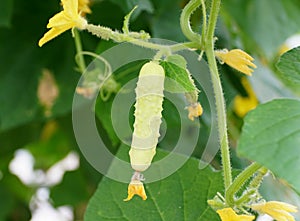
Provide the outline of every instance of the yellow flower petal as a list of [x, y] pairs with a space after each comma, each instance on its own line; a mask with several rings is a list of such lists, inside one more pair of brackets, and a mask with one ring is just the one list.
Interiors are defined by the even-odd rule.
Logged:
[[199, 104], [201, 103], [194, 103], [196, 104], [192, 104], [187, 107], [189, 113], [188, 114], [188, 118], [193, 121], [194, 121], [194, 118], [197, 117], [201, 116], [203, 112], [203, 109], [201, 105]]
[[148, 199], [147, 198], [143, 184], [141, 181], [133, 180], [133, 182], [132, 180], [128, 186], [128, 197], [123, 201], [128, 201], [132, 199], [134, 195], [138, 195], [144, 200]]
[[295, 221], [294, 217], [288, 212], [297, 212], [297, 207], [293, 206], [293, 205], [282, 202], [274, 201], [268, 201], [270, 202], [265, 202], [251, 205], [251, 208], [261, 213], [267, 214], [272, 217], [278, 221]]
[[254, 70], [249, 67], [256, 68], [256, 65], [251, 61], [255, 60], [249, 55], [245, 52], [239, 49], [234, 49], [229, 51], [226, 49], [222, 50], [215, 51], [215, 53], [216, 57], [221, 60], [222, 63], [225, 63], [239, 71], [247, 75], [251, 75], [251, 74], [253, 71]]
[[78, 11], [81, 12], [86, 13], [90, 13], [92, 12], [90, 8], [89, 9], [90, 1], [91, 0], [78, 0]]
[[55, 15], [51, 18], [50, 17], [49, 21], [47, 25], [47, 28], [51, 28], [56, 27], [63, 26], [67, 24], [69, 25], [67, 26], [74, 26], [69, 24], [72, 24], [72, 22], [68, 16], [63, 10], [62, 12], [60, 12]]
[[297, 212], [297, 207], [287, 203], [275, 201], [270, 201], [266, 203], [266, 205], [267, 203], [269, 207], [276, 209], [284, 210], [288, 212]]
[[67, 27], [59, 28], [53, 28], [51, 29], [46, 33], [44, 35], [39, 41], [38, 45], [41, 47], [47, 42], [51, 40], [59, 35], [69, 29], [68, 25]]
[[251, 87], [251, 86], [246, 77], [245, 77], [241, 79], [241, 82], [248, 94], [248, 97], [244, 97], [240, 95], [237, 95], [234, 100], [234, 109], [236, 114], [240, 117], [244, 117], [249, 111], [253, 109], [258, 105], [258, 101], [254, 92]]
[[253, 221], [255, 218], [255, 216], [251, 215], [240, 215], [236, 214], [234, 210], [231, 208], [225, 208], [223, 209], [217, 210], [217, 212], [219, 215], [222, 221]]
[[73, 17], [77, 15], [78, 13], [78, 0], [61, 0], [63, 6], [64, 12], [65, 12], [71, 17]]
[[69, 29], [76, 27], [80, 29], [84, 29], [86, 27], [87, 23], [87, 22], [84, 18], [79, 15], [78, 10], [78, 0], [62, 0], [63, 7], [64, 9], [63, 11], [58, 13], [51, 18], [49, 20], [49, 24], [48, 22], [47, 28], [52, 28], [40, 39], [39, 44], [40, 47], [47, 42], [51, 40], [60, 34]]

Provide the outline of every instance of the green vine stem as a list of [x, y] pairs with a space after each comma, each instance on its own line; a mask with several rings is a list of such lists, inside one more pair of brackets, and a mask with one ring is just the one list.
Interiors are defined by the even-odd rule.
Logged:
[[205, 0], [201, 0], [202, 8], [203, 20], [202, 27], [202, 31], [201, 42], [204, 47], [205, 43], [205, 39], [206, 41], [205, 36], [207, 23], [207, 19], [206, 16], [207, 18], [206, 11]]
[[218, 131], [219, 139], [221, 146], [221, 153], [223, 170], [225, 191], [228, 189], [232, 182], [232, 177], [229, 146], [228, 140], [225, 103], [222, 88], [215, 57], [214, 52], [214, 33], [219, 12], [220, 8], [221, 0], [212, 0], [212, 4], [210, 12], [210, 16], [206, 36], [205, 46], [205, 50], [210, 70], [212, 80], [213, 88], [215, 94], [217, 113]]
[[201, 5], [202, 1], [200, 0], [192, 0], [188, 2], [188, 3], [184, 8], [181, 14], [180, 21], [181, 28], [183, 33], [190, 41], [195, 42], [199, 42], [199, 44], [201, 40], [201, 36], [193, 31], [190, 24], [190, 18], [194, 11]]
[[262, 168], [258, 170], [257, 174], [255, 176], [251, 181], [247, 188], [246, 193], [243, 194], [240, 198], [235, 201], [235, 205], [239, 206], [246, 202], [247, 202], [252, 199], [254, 195], [257, 199], [257, 197], [260, 197], [260, 195], [258, 192], [258, 190], [262, 182], [265, 175], [267, 174], [268, 170], [267, 168], [263, 167]]
[[79, 31], [75, 28], [71, 31], [73, 31], [75, 44], [77, 54], [75, 58], [76, 58], [76, 61], [80, 72], [83, 73], [85, 71], [86, 67], [85, 61], [83, 56], [82, 53], [82, 45], [80, 36]]
[[[246, 181], [252, 177], [262, 166], [259, 164], [255, 162], [256, 163], [253, 163], [245, 169], [236, 177], [234, 181], [226, 191], [226, 192], [225, 196], [226, 202], [229, 206], [234, 206], [235, 202], [234, 195], [235, 197], [236, 192], [238, 192], [243, 185], [244, 185]], [[257, 188], [259, 187], [254, 187]]]
[[249, 201], [253, 195], [255, 195], [257, 192], [257, 190], [253, 189], [249, 189], [251, 190], [247, 191], [247, 193], [242, 195], [240, 198], [235, 201], [235, 205], [238, 206], [242, 205], [246, 202], [250, 202]]
[[127, 34], [121, 33], [117, 31], [114, 31], [109, 28], [98, 25], [89, 24], [86, 26], [86, 30], [96, 36], [105, 40], [109, 40], [109, 39], [113, 40], [117, 42], [129, 42], [135, 45], [136, 45], [147, 48], [160, 51], [164, 51], [175, 52], [188, 49], [189, 48], [197, 48], [199, 47], [199, 43], [193, 42], [180, 43], [172, 45], [165, 45], [153, 43], [148, 41], [135, 38]]
[[266, 169], [268, 168], [262, 167], [258, 170], [258, 173], [253, 179], [250, 183], [248, 187], [248, 188], [257, 190], [260, 186], [264, 177], [268, 172], [270, 170]]

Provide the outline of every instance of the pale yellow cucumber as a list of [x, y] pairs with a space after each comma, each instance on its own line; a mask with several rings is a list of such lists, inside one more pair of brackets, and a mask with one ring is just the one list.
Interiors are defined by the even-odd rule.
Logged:
[[159, 135], [159, 130], [161, 122], [162, 114], [161, 115], [162, 110], [164, 82], [165, 75], [164, 70], [159, 64], [151, 61], [145, 64], [144, 64], [140, 71], [136, 89], [135, 117], [133, 137], [130, 151], [129, 152], [132, 169], [140, 172], [144, 171], [149, 167], [156, 152], [156, 148], [160, 134]]

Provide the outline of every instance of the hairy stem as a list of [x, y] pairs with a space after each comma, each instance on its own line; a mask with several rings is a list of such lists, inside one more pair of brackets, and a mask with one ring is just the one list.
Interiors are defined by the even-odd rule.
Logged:
[[217, 67], [217, 65], [214, 53], [214, 33], [219, 12], [221, 0], [212, 0], [212, 2], [209, 20], [208, 27], [206, 35], [205, 50], [210, 70], [213, 87], [214, 92], [216, 101], [217, 116], [218, 128], [218, 134], [221, 147], [222, 164], [223, 168], [224, 182], [225, 190], [228, 189], [232, 182], [232, 178], [231, 167], [229, 146], [228, 139], [227, 130], [226, 111], [224, 98], [220, 79]]
[[181, 14], [180, 21], [181, 28], [184, 35], [191, 41], [200, 43], [201, 37], [200, 35], [194, 32], [193, 31], [190, 24], [190, 18], [194, 11], [201, 5], [202, 1], [200, 0], [192, 0], [188, 2], [188, 3], [184, 8]]
[[86, 28], [86, 30], [96, 36], [105, 40], [109, 40], [109, 39], [113, 40], [117, 42], [129, 42], [132, 44], [151, 49], [155, 50], [164, 51], [174, 52], [184, 50], [191, 48], [198, 48], [199, 44], [194, 42], [178, 43], [179, 44], [170, 45], [166, 45], [158, 44], [151, 42], [135, 38], [127, 34], [121, 33], [117, 31], [114, 31], [109, 28], [98, 25], [88, 24]]
[[257, 190], [260, 186], [263, 180], [264, 176], [268, 173], [268, 169], [264, 167], [261, 167], [258, 171], [258, 173], [254, 179], [250, 182], [249, 187], [249, 188], [254, 189], [256, 189]]
[[248, 179], [249, 179], [262, 167], [260, 164], [256, 163], [253, 163], [245, 169], [236, 177], [234, 181], [226, 191], [226, 197], [225, 195], [226, 201], [226, 202], [229, 206], [233, 206], [235, 203], [234, 195], [235, 197], [235, 195], [245, 183]]
[[255, 194], [255, 197], [259, 197], [259, 195], [258, 190], [263, 180], [265, 175], [267, 174], [268, 170], [267, 168], [263, 167], [261, 167], [257, 172], [255, 176], [251, 181], [247, 188], [246, 193], [243, 194], [240, 198], [235, 201], [235, 205], [239, 205], [244, 204], [242, 203], [249, 201]]
[[205, 36], [207, 23], [207, 19], [206, 16], [207, 18], [206, 11], [205, 0], [201, 0], [202, 4], [202, 10], [203, 18], [202, 27], [202, 31], [201, 42], [203, 47], [205, 44], [205, 39], [206, 41]]
[[73, 29], [75, 45], [77, 54], [76, 57], [76, 61], [80, 72], [83, 73], [85, 71], [86, 67], [85, 61], [82, 53], [82, 47], [81, 40], [79, 32], [76, 28]]

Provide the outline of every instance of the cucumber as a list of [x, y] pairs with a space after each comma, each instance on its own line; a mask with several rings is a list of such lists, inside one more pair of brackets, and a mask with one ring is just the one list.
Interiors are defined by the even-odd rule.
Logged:
[[134, 114], [135, 118], [133, 136], [131, 146], [129, 153], [132, 168], [136, 171], [142, 172], [148, 169], [156, 152], [156, 148], [160, 134], [159, 135], [159, 130], [161, 122], [162, 114], [163, 95], [165, 74], [163, 67], [157, 63], [150, 61], [142, 66], [140, 71], [136, 89], [136, 95], [135, 112]]

